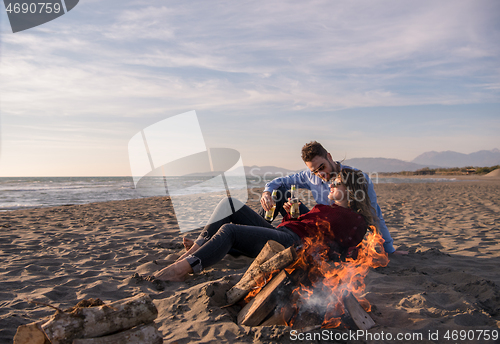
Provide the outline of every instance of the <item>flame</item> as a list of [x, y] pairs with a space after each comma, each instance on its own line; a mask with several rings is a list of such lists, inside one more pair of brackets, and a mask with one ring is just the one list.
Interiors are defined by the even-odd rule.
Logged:
[[261, 275], [255, 280], [256, 284], [256, 285], [247, 295], [243, 300], [245, 304], [249, 303], [251, 299], [252, 299], [271, 281], [274, 276], [280, 272], [279, 270], [275, 270], [275, 271]]
[[[354, 257], [348, 257], [343, 261], [336, 262], [331, 260], [332, 254], [329, 244], [329, 228], [320, 228], [315, 237], [303, 239], [303, 248], [298, 252], [298, 260], [286, 271], [290, 273], [297, 269], [301, 269], [307, 272], [308, 285], [302, 284], [292, 292], [292, 302], [296, 311], [292, 319], [286, 324], [291, 327], [300, 311], [313, 308], [317, 311], [321, 309], [320, 313], [324, 315], [322, 328], [335, 328], [342, 325], [341, 317], [345, 312], [343, 304], [343, 298], [350, 293], [354, 295], [364, 309], [368, 312], [371, 307], [369, 303], [363, 296], [365, 288], [364, 280], [370, 268], [386, 266], [389, 260], [382, 246], [384, 240], [373, 225], [363, 240], [356, 248]], [[318, 223], [318, 227], [323, 225]]]

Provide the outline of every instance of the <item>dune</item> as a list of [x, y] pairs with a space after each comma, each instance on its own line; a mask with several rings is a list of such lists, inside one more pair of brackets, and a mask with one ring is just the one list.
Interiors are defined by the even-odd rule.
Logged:
[[488, 178], [500, 178], [500, 169], [496, 169], [494, 170], [483, 176], [483, 177]]

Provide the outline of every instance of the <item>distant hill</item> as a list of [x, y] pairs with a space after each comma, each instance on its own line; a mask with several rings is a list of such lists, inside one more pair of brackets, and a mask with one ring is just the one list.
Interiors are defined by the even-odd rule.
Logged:
[[[443, 168], [472, 166], [479, 167], [487, 167], [500, 165], [500, 149], [493, 149], [492, 151], [484, 150], [469, 154], [465, 154], [452, 151], [440, 152], [435, 151], [423, 153], [410, 162], [397, 159], [383, 158], [354, 158], [345, 160], [343, 164], [357, 168], [365, 172], [377, 172], [381, 173], [386, 172], [416, 171], [426, 167], [433, 169], [443, 167]], [[254, 166], [244, 166], [245, 176], [283, 176], [295, 173], [300, 171], [295, 171], [273, 166]], [[225, 172], [225, 176], [236, 175], [241, 175], [241, 167], [229, 172]], [[210, 172], [208, 173], [198, 173], [192, 175], [217, 175], [221, 172]]]
[[468, 166], [487, 167], [498, 165], [500, 164], [500, 149], [494, 149], [492, 150], [483, 150], [468, 154], [460, 153], [452, 151], [437, 152], [433, 151], [424, 153], [415, 158], [412, 162], [413, 163], [424, 165], [434, 165], [442, 167], [464, 167]]
[[348, 159], [343, 162], [343, 164], [356, 168], [368, 173], [373, 172], [392, 172], [411, 171], [415, 171], [421, 169], [425, 167], [435, 168], [438, 166], [422, 165], [397, 159], [381, 158], [354, 158], [352, 159]]

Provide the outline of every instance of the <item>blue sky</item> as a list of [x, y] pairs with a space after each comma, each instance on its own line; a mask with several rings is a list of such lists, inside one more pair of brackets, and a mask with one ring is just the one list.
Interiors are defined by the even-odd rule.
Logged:
[[166, 118], [192, 110], [196, 110], [207, 148], [225, 147], [238, 150], [245, 165], [272, 165], [293, 169], [303, 168], [299, 150], [306, 141], [319, 140], [336, 158], [375, 157], [397, 158], [410, 161], [423, 152], [451, 150], [467, 153], [500, 147], [500, 21], [500, 2], [494, 0], [448, 1], [237, 1], [174, 1], [82, 0], [71, 12], [42, 26], [12, 34], [4, 7], [0, 11], [0, 176], [65, 176], [130, 175], [127, 147], [129, 140], [142, 129]]

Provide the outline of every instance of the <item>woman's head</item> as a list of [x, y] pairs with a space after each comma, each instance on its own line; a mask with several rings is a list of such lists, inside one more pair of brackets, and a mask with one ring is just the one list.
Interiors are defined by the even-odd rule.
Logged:
[[331, 185], [331, 190], [329, 198], [337, 202], [345, 205], [352, 210], [361, 214], [364, 218], [368, 225], [372, 225], [378, 228], [377, 223], [377, 219], [374, 215], [375, 211], [371, 205], [371, 202], [368, 195], [368, 182], [362, 171], [358, 171], [348, 168], [343, 168]]

